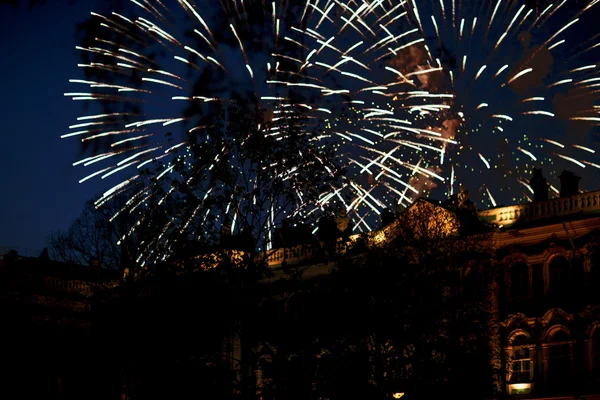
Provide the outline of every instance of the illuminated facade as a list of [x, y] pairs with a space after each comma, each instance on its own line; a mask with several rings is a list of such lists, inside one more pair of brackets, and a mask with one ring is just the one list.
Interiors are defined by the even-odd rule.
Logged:
[[509, 395], [521, 395], [527, 398], [550, 398], [564, 396], [581, 396], [587, 400], [600, 398], [600, 316], [600, 251], [600, 190], [536, 202], [524, 205], [499, 208], [478, 213], [481, 217], [502, 227], [495, 235], [494, 246], [501, 273], [499, 281], [498, 305], [500, 320], [504, 390]]
[[[498, 208], [477, 212], [479, 219], [495, 226], [487, 245], [491, 250], [499, 272], [493, 302], [497, 324], [495, 332], [491, 332], [492, 360], [497, 372], [496, 385], [501, 397], [532, 398], [538, 399], [565, 398], [600, 399], [600, 191], [581, 193], [577, 191], [552, 199], [545, 199], [526, 204]], [[286, 265], [303, 264], [312, 257], [312, 251], [304, 246], [276, 250], [268, 259], [277, 279], [285, 277], [279, 265], [285, 260]], [[421, 199], [412, 207], [429, 207], [426, 212], [447, 218], [449, 228], [456, 216], [446, 208]], [[319, 264], [304, 268], [304, 278], [326, 275], [331, 265]], [[375, 246], [389, 239], [393, 229], [388, 228], [370, 233], [370, 245]]]

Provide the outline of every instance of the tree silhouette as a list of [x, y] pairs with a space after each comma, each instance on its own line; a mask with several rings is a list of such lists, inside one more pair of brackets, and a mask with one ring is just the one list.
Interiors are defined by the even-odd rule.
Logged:
[[[111, 222], [111, 218], [123, 205], [125, 201], [121, 198], [104, 207], [97, 207], [95, 203], [97, 199], [88, 200], [85, 205], [80, 216], [75, 219], [67, 231], [55, 231], [48, 237], [49, 247], [48, 253], [51, 259], [59, 261], [104, 268], [121, 269], [125, 268], [125, 258], [132, 258], [134, 250], [127, 245], [130, 241], [125, 242], [120, 246], [121, 237], [127, 232], [126, 221], [121, 217]], [[130, 218], [130, 224], [134, 218]]]
[[[351, 397], [385, 399], [395, 392], [407, 392], [407, 398], [427, 398], [445, 393], [476, 399], [493, 393], [490, 375], [488, 327], [492, 312], [489, 302], [489, 295], [494, 277], [492, 255], [486, 246], [487, 234], [460, 236], [455, 234], [458, 223], [451, 212], [422, 200], [396, 218], [399, 218], [379, 233], [386, 237], [382, 241], [376, 233], [358, 240], [361, 251], [338, 256], [336, 265], [328, 276], [291, 282], [283, 287], [283, 314], [268, 313], [279, 316], [275, 322], [258, 324], [265, 340], [273, 349], [269, 361], [268, 376], [262, 376], [264, 385], [261, 389], [265, 398], [341, 399]], [[361, 246], [360, 241], [371, 242]]]

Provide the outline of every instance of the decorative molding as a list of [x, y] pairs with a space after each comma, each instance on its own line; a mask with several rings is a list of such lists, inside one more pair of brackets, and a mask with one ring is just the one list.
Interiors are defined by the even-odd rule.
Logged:
[[562, 324], [556, 324], [547, 328], [542, 336], [542, 347], [546, 348], [547, 347], [562, 342], [553, 342], [549, 340], [553, 334], [559, 331], [563, 331], [567, 334], [570, 339], [567, 343], [572, 344], [573, 341], [570, 329], [566, 326]]
[[552, 320], [555, 315], [559, 315], [560, 319], [564, 319], [568, 324], [572, 324], [574, 318], [572, 314], [569, 314], [560, 308], [552, 308], [544, 313], [544, 315], [539, 319], [543, 326], [547, 327], [551, 324]]
[[505, 321], [500, 323], [504, 328], [508, 329], [515, 325], [525, 323], [530, 329], [534, 327], [536, 320], [535, 318], [528, 318], [525, 314], [521, 313], [515, 313], [510, 315], [509, 315]]
[[514, 340], [519, 336], [526, 336], [528, 341], [532, 341], [533, 337], [530, 333], [525, 330], [521, 328], [517, 328], [510, 333], [507, 338], [507, 343], [510, 343], [507, 345], [507, 349], [512, 349]]

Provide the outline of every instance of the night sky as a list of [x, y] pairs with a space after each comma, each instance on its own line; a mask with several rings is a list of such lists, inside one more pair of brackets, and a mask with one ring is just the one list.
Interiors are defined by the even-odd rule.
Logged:
[[79, 55], [75, 52], [77, 24], [87, 20], [93, 1], [79, 1], [71, 5], [66, 1], [58, 1], [29, 9], [26, 5], [16, 8], [0, 4], [1, 59], [0, 66], [2, 81], [2, 134], [0, 140], [0, 231], [0, 247], [18, 247], [40, 252], [46, 245], [46, 238], [53, 231], [67, 228], [79, 214], [85, 201], [99, 191], [99, 186], [79, 184], [72, 165], [78, 154], [78, 142], [59, 138], [81, 111], [79, 106], [75, 107], [69, 99], [63, 96], [69, 79], [78, 73], [77, 66]]
[[[86, 201], [122, 180], [104, 181], [92, 179], [82, 184], [77, 182], [95, 169], [74, 168], [72, 164], [81, 158], [80, 141], [75, 138], [61, 139], [60, 136], [69, 132], [69, 126], [75, 124], [78, 116], [93, 114], [83, 110], [82, 102], [75, 102], [62, 94], [83, 89], [67, 82], [73, 78], [83, 79], [82, 71], [77, 66], [82, 57], [75, 47], [80, 44], [81, 36], [76, 27], [88, 19], [92, 10], [98, 10], [97, 5], [107, 6], [94, 0], [67, 1], [56, 0], [32, 8], [0, 5], [0, 28], [3, 37], [1, 71], [3, 79], [3, 133], [0, 139], [0, 180], [2, 187], [0, 198], [0, 250], [11, 248], [30, 249], [36, 253], [45, 247], [48, 235], [53, 231], [66, 229], [79, 214]], [[474, 161], [457, 152], [453, 163], [462, 164], [459, 182], [465, 176], [476, 176], [479, 170], [485, 172], [481, 179], [485, 185], [492, 186], [509, 170], [514, 169], [514, 159], [521, 156], [519, 175], [524, 176], [534, 163], [525, 163], [523, 154], [514, 151], [515, 145], [538, 151], [539, 141], [531, 148], [519, 141], [527, 137], [545, 136], [557, 140], [569, 139], [566, 154], [598, 163], [598, 153], [592, 156], [571, 146], [576, 142], [599, 150], [597, 136], [586, 129], [578, 133], [572, 124], [556, 124], [556, 119], [541, 119], [521, 118], [513, 126], [511, 153], [502, 149], [504, 136], [497, 131], [492, 143], [489, 137], [477, 133], [481, 127], [475, 117], [468, 128], [472, 130], [468, 144], [473, 145]], [[490, 98], [500, 104], [507, 100], [496, 96], [487, 97], [486, 87], [471, 90], [472, 80], [467, 80], [461, 100], [477, 101], [472, 104], [461, 104], [461, 110], [474, 110], [477, 104]], [[554, 60], [554, 75], [559, 76], [559, 66], [578, 67], [597, 60], [597, 52], [590, 52], [581, 57], [572, 65], [557, 56]], [[545, 166], [545, 174], [557, 186], [556, 176], [565, 166], [578, 174], [582, 171], [571, 163], [555, 158], [557, 165]], [[481, 182], [467, 181], [467, 185], [481, 209], [489, 206], [489, 198], [482, 191]], [[582, 185], [587, 190], [600, 188], [598, 169], [588, 166]], [[596, 26], [582, 23], [579, 31], [568, 37], [569, 43], [596, 33]], [[246, 78], [246, 69], [234, 67], [228, 78], [229, 86], [240, 87], [239, 79]], [[491, 162], [502, 167], [489, 173], [476, 155], [482, 151]], [[502, 197], [499, 204], [506, 204], [518, 198], [512, 193], [498, 193], [503, 189], [491, 187], [495, 194]], [[413, 63], [413, 54], [407, 61], [399, 57], [389, 64], [399, 69]], [[546, 108], [558, 113], [571, 99], [565, 95], [562, 103], [547, 104]], [[177, 115], [177, 110], [167, 110], [161, 102], [159, 108], [148, 113], [159, 118], [161, 113]], [[235, 66], [242, 65], [240, 56], [236, 59], [227, 51], [220, 54]], [[477, 59], [477, 46], [472, 49], [467, 41], [471, 60]], [[520, 50], [518, 39], [514, 37], [509, 45]], [[600, 13], [600, 8], [587, 17], [591, 20]], [[560, 27], [549, 24], [547, 30], [553, 32]], [[266, 60], [256, 59], [257, 63], [264, 66]], [[470, 69], [480, 66], [474, 60]], [[513, 87], [514, 91], [530, 88]], [[462, 48], [452, 49], [460, 54]]]

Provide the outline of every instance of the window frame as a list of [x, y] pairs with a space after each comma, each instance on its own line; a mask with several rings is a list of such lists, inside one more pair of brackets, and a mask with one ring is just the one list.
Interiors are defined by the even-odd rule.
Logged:
[[[546, 367], [545, 376], [546, 381], [549, 386], [560, 387], [567, 385], [571, 382], [571, 378], [573, 371], [573, 347], [574, 341], [569, 330], [562, 325], [553, 327], [548, 330], [547, 339], [544, 348], [544, 357], [546, 361], [545, 366]], [[554, 336], [564, 334], [564, 338], [558, 338], [561, 340], [556, 340]], [[566, 350], [561, 354], [556, 353], [560, 347]]]
[[[511, 370], [509, 381], [510, 384], [525, 383], [530, 383], [533, 379], [535, 344], [531, 343], [531, 337], [523, 332], [519, 332], [511, 341], [511, 345], [509, 350], [510, 354]], [[526, 376], [515, 377], [516, 372], [514, 367], [516, 363], [520, 366], [518, 374], [522, 374]], [[515, 356], [519, 351], [524, 351], [523, 356], [516, 358]], [[527, 374], [525, 368], [521, 368], [527, 364], [528, 364], [529, 369]], [[524, 337], [524, 342], [515, 343]]]
[[589, 335], [590, 341], [589, 353], [590, 365], [590, 373], [592, 377], [596, 379], [600, 379], [600, 326], [596, 326], [590, 336]]
[[[555, 297], [564, 301], [563, 297], [568, 295], [569, 291], [569, 285], [571, 284], [570, 277], [572, 267], [571, 265], [571, 261], [567, 255], [562, 253], [558, 253], [549, 259], [546, 264], [546, 285], [545, 289], [546, 295]], [[560, 262], [561, 258], [565, 262], [563, 268], [557, 267], [557, 262]], [[561, 271], [558, 280], [555, 275], [557, 270]], [[563, 285], [556, 284], [563, 281]], [[564, 282], [568, 285], [565, 287]]]
[[[531, 280], [530, 267], [528, 263], [523, 260], [519, 260], [514, 262], [510, 265], [509, 272], [510, 286], [509, 293], [511, 298], [527, 298], [531, 296]], [[515, 291], [515, 277], [519, 277], [520, 285], [521, 292], [517, 293]], [[516, 268], [520, 269], [524, 269], [520, 273], [516, 274], [515, 273]]]

